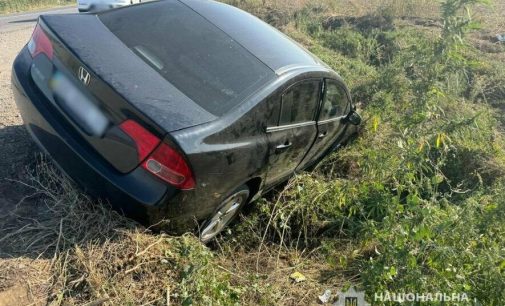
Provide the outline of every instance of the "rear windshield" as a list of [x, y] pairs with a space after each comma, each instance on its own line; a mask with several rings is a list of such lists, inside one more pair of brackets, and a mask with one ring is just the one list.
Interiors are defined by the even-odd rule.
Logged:
[[109, 11], [99, 15], [100, 20], [125, 44], [136, 54], [182, 92], [209, 112], [217, 116], [222, 115], [241, 102], [248, 95], [259, 88], [274, 76], [273, 71], [249, 52], [214, 25], [185, 5], [177, 1], [169, 0], [145, 4], [127, 8]]

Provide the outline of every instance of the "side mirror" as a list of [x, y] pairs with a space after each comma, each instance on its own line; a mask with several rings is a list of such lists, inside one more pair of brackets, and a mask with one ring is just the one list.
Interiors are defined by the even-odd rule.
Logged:
[[356, 126], [361, 124], [362, 120], [361, 116], [354, 110], [351, 110], [348, 115], [344, 118], [344, 122], [347, 123], [349, 123]]

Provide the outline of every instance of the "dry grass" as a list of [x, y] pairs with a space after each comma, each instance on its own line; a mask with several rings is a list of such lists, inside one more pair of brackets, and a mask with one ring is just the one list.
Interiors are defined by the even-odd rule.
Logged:
[[[76, 190], [74, 186], [48, 163], [43, 159], [37, 165], [35, 170], [28, 175], [27, 182], [18, 182], [28, 187], [31, 193], [21, 200], [10, 213], [0, 217], [2, 238], [0, 240], [2, 247], [0, 254], [13, 256], [23, 254], [33, 256], [37, 255], [37, 258], [50, 257], [75, 245], [83, 245], [90, 241], [102, 241], [116, 238], [118, 229], [131, 229], [136, 227], [134, 222], [124, 218], [120, 218], [118, 214], [111, 210], [107, 209], [107, 205], [95, 204], [87, 197]], [[36, 200], [38, 208], [38, 214], [37, 219], [25, 217], [25, 209], [29, 209], [32, 214], [31, 208], [26, 205], [27, 200], [29, 205]]]
[[[471, 40], [474, 45], [483, 52], [491, 54], [492, 58], [498, 60], [505, 61], [505, 44], [501, 43], [501, 44], [496, 41], [496, 34], [505, 34], [505, 1], [501, 0], [494, 0], [490, 6], [480, 6], [474, 10], [474, 16], [482, 25], [481, 29], [471, 35]], [[503, 91], [503, 86], [497, 89]]]
[[[21, 201], [7, 214], [0, 218], [0, 293], [4, 304], [20, 295], [26, 296], [23, 301], [39, 304], [64, 305], [78, 305], [89, 303], [113, 305], [122, 304], [166, 304], [170, 300], [178, 302], [197, 291], [199, 295], [212, 295], [205, 286], [196, 288], [192, 281], [182, 276], [188, 267], [199, 273], [218, 284], [222, 281], [226, 284], [225, 273], [216, 274], [214, 268], [209, 265], [212, 255], [194, 236], [171, 237], [164, 234], [154, 234], [133, 221], [123, 217], [102, 203], [95, 203], [81, 193], [53, 167], [45, 161], [41, 161], [25, 182], [18, 182], [32, 189], [32, 194]], [[41, 205], [36, 214], [27, 205]]]
[[[20, 283], [18, 265], [24, 266], [23, 271], [32, 270], [39, 271], [46, 277], [36, 286], [38, 295], [44, 300], [50, 291], [54, 290], [62, 276], [67, 273], [54, 273], [62, 268], [62, 263], [73, 253], [81, 248], [96, 245], [106, 245], [119, 238], [121, 230], [131, 230], [135, 228], [134, 222], [121, 217], [116, 213], [99, 204], [94, 204], [85, 196], [76, 191], [75, 187], [58, 172], [47, 163], [43, 161], [38, 164], [36, 169], [30, 173], [26, 182], [18, 182], [28, 187], [31, 193], [24, 198], [7, 214], [0, 217], [0, 256], [5, 259], [0, 261], [0, 274], [7, 277], [0, 281], [0, 288], [12, 286], [12, 281]], [[41, 281], [40, 277], [32, 278]]]
[[[368, 14], [374, 11], [386, 1], [394, 1], [392, 0], [374, 0], [370, 1], [354, 0], [319, 0], [315, 1], [311, 0], [259, 0], [257, 1], [231, 0], [223, 1], [230, 4], [247, 9], [249, 7], [266, 7], [270, 9], [273, 8], [286, 12], [299, 11], [308, 5], [329, 7], [333, 14], [341, 16], [360, 16]], [[399, 3], [403, 1], [400, 0]]]
[[75, 1], [65, 0], [0, 0], [0, 14], [19, 12], [48, 8], [71, 5], [75, 4]]
[[336, 0], [335, 5], [336, 9], [335, 14], [339, 16], [362, 16], [371, 14], [375, 12], [379, 9], [386, 9], [395, 16], [402, 17], [433, 17], [438, 16], [438, 10], [439, 6], [437, 1], [431, 0], [372, 0], [368, 1], [358, 0]]
[[[342, 273], [335, 273], [323, 259], [300, 254], [292, 251], [279, 252], [275, 246], [266, 247], [260, 252], [253, 252], [245, 250], [232, 249], [222, 255], [220, 265], [229, 271], [233, 271], [232, 276], [233, 282], [243, 287], [252, 289], [242, 293], [241, 298], [242, 304], [257, 305], [311, 305], [316, 304], [317, 296], [321, 295], [325, 290], [329, 289], [335, 292], [341, 288], [344, 282]], [[308, 279], [304, 282], [296, 283], [288, 277], [295, 272], [300, 272]]]
[[[102, 203], [93, 202], [80, 192], [49, 163], [42, 159], [24, 182], [19, 182], [33, 192], [21, 201], [10, 212], [0, 218], [0, 305], [15, 305], [14, 301], [23, 301], [27, 304], [74, 305], [88, 304], [101, 305], [133, 304], [138, 305], [166, 305], [168, 301], [178, 305], [190, 297], [196, 306], [209, 300], [216, 304], [230, 304], [240, 296], [241, 303], [250, 305], [275, 303], [281, 305], [305, 305], [313, 303], [325, 289], [338, 290], [346, 271], [336, 271], [320, 257], [317, 250], [292, 249], [283, 244], [272, 244], [264, 239], [268, 229], [251, 229], [249, 239], [259, 247], [254, 251], [241, 242], [225, 235], [212, 244], [210, 249], [204, 246], [192, 235], [173, 237], [163, 234], [153, 234], [147, 229], [115, 212]], [[288, 276], [295, 271], [301, 271], [307, 278], [306, 282], [295, 284]], [[36, 215], [32, 209], [32, 205], [38, 205]], [[247, 225], [247, 217], [242, 221]]]
[[[440, 17], [440, 1], [432, 0], [372, 0], [368, 1], [358, 0], [337, 0], [337, 7], [342, 8], [342, 12], [336, 11], [336, 15], [353, 16], [360, 16], [373, 14], [377, 12], [386, 11], [396, 17], [401, 18], [411, 18], [436, 19]], [[475, 19], [483, 24], [480, 34], [485, 33], [494, 37], [496, 34], [505, 33], [505, 1], [501, 0], [493, 0], [490, 5], [478, 5], [471, 11]]]
[[476, 15], [476, 18], [484, 24], [484, 30], [496, 34], [501, 33], [505, 33], [505, 1], [501, 0], [493, 0], [490, 6], [480, 6], [476, 9], [474, 11]]
[[[240, 296], [241, 303], [250, 305], [275, 303], [281, 305], [312, 304], [325, 289], [337, 290], [343, 273], [336, 272], [317, 255], [317, 250], [294, 250], [264, 241], [265, 231], [251, 229], [250, 237], [259, 247], [255, 252], [229, 237], [222, 237], [213, 244], [210, 249], [204, 246], [192, 235], [173, 237], [163, 234], [153, 234], [149, 230], [109, 209], [106, 204], [94, 202], [80, 192], [49, 163], [42, 158], [24, 181], [19, 183], [31, 190], [31, 194], [24, 198], [7, 214], [0, 217], [0, 305], [14, 305], [21, 301], [26, 304], [75, 305], [115, 305], [119, 304], [152, 305], [180, 304], [189, 297], [196, 305], [211, 301], [216, 305], [233, 303]], [[303, 271], [308, 281], [295, 285], [288, 276], [295, 271]], [[32, 205], [37, 206], [35, 214]]]

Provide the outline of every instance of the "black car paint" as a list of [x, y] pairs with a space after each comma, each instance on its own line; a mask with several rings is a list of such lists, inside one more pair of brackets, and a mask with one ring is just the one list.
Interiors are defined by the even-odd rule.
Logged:
[[[294, 69], [282, 75], [274, 82], [260, 91], [233, 111], [216, 121], [200, 126], [171, 133], [174, 138], [186, 154], [194, 170], [198, 185], [196, 189], [187, 195], [184, 209], [190, 207], [198, 220], [205, 219], [228, 194], [232, 190], [244, 184], [248, 185], [251, 190], [251, 198], [257, 197], [290, 177], [294, 172], [288, 173], [280, 179], [272, 181], [268, 175], [268, 164], [278, 156], [274, 148], [278, 143], [269, 143], [266, 131], [269, 123], [276, 114], [273, 110], [278, 105], [283, 92], [293, 84], [303, 80], [315, 78], [324, 78], [341, 79], [336, 73], [324, 67], [305, 67]], [[289, 155], [276, 161], [280, 167], [291, 162]], [[310, 142], [310, 147], [315, 140], [316, 130], [313, 138]], [[298, 172], [302, 169], [296, 166]]]
[[[217, 118], [204, 110], [168, 82], [163, 79], [158, 73], [148, 66], [128, 48], [100, 22], [96, 15], [81, 14], [55, 15], [41, 16], [41, 20], [46, 24], [59, 40], [65, 42], [65, 47], [79, 60], [69, 65], [75, 72], [77, 65], [83, 65], [92, 75], [92, 80], [98, 80], [96, 86], [107, 84], [115, 90], [115, 100], [121, 97], [127, 97], [129, 104], [138, 109], [142, 110], [143, 114], [164, 132], [177, 130], [215, 120]], [[97, 87], [96, 89], [101, 95], [106, 88]], [[90, 84], [92, 90], [94, 84]], [[132, 7], [128, 9], [136, 9]]]
[[[315, 111], [307, 123], [307, 124], [279, 127], [279, 123], [275, 124], [275, 120], [269, 120], [269, 125], [267, 125], [268, 153], [267, 168], [268, 166], [268, 175], [264, 181], [267, 186], [282, 182], [288, 176], [295, 171], [303, 159], [310, 149], [317, 134], [317, 129], [315, 123]], [[288, 82], [273, 94], [270, 100], [272, 107], [280, 109], [272, 112], [276, 117], [282, 109], [281, 103], [284, 93], [291, 88], [301, 84], [308, 83], [318, 87], [318, 102], [320, 98], [320, 91], [322, 78], [306, 74], [290, 82]], [[315, 110], [316, 105], [313, 106]]]
[[[31, 64], [31, 77], [41, 91], [43, 95], [52, 105], [66, 120], [83, 139], [98, 151], [101, 152], [102, 156], [121, 172], [126, 173], [134, 169], [137, 165], [137, 153], [133, 141], [123, 132], [115, 126], [110, 127], [104, 136], [98, 137], [89, 134], [84, 130], [80, 128], [79, 124], [72, 119], [70, 114], [64, 111], [57, 98], [49, 87], [47, 79], [48, 75], [52, 75], [54, 70], [67, 76], [72, 75], [68, 68], [68, 62], [63, 64], [66, 59], [63, 52], [55, 48], [62, 59], [56, 58], [51, 62], [45, 55], [37, 56]], [[110, 97], [105, 89], [97, 86], [95, 81], [91, 86], [89, 91], [85, 90], [79, 91], [87, 94], [87, 98], [92, 103], [98, 104], [92, 94], [96, 90], [100, 91], [102, 97]], [[112, 122], [121, 122], [120, 119], [115, 119], [112, 111], [110, 112], [103, 108], [103, 112], [107, 113]], [[73, 81], [74, 90], [83, 86], [76, 81]], [[72, 81], [72, 77], [67, 77], [67, 79]], [[123, 157], [120, 159], [116, 158], [119, 155]], [[108, 101], [115, 101], [111, 97]], [[72, 90], [68, 87], [67, 90]]]
[[[44, 17], [40, 18], [39, 25], [46, 31], [52, 42], [55, 56], [51, 62], [45, 55], [37, 56], [31, 64], [31, 74], [34, 75], [33, 70], [49, 70], [44, 77], [45, 84], [38, 83], [38, 87], [46, 98], [51, 102], [58, 112], [64, 116], [77, 133], [121, 173], [127, 173], [136, 168], [138, 164], [135, 146], [129, 137], [116, 126], [127, 118], [132, 118], [141, 123], [154, 134], [162, 137], [166, 134], [166, 130], [156, 124], [150, 115], [148, 107], [146, 113], [138, 111], [137, 107], [129, 102], [110, 85], [99, 77], [58, 37], [44, 22]], [[88, 134], [64, 112], [55, 100], [48, 84], [48, 79], [57, 71], [63, 74], [74, 83], [74, 88], [85, 94], [91, 102], [99, 106], [111, 123], [111, 127], [104, 137], [94, 137]], [[91, 75], [91, 81], [86, 87], [74, 77], [78, 71], [79, 67], [84, 67]], [[123, 157], [118, 160], [117, 156]]]
[[113, 206], [129, 215], [147, 221], [149, 213], [147, 211], [165, 199], [173, 197], [179, 191], [161, 182], [141, 168], [136, 169], [126, 175], [120, 173], [109, 164], [99, 154], [83, 141], [79, 134], [55, 107], [41, 92], [30, 77], [30, 66], [33, 61], [25, 46], [14, 61], [12, 73], [12, 85], [16, 103], [28, 130], [35, 142], [47, 153], [52, 157], [58, 167], [86, 191], [96, 196], [109, 199]]
[[[86, 136], [54, 105], [34, 83], [30, 75], [32, 60], [25, 47], [17, 57], [13, 67], [13, 81], [16, 100], [28, 129], [36, 140], [54, 159], [60, 168], [87, 190], [97, 196], [109, 199], [111, 203], [129, 215], [153, 223], [169, 217], [171, 230], [180, 231], [193, 227], [196, 221], [203, 220], [209, 216], [229, 193], [245, 183], [251, 191], [251, 200], [256, 198], [279, 183], [289, 178], [293, 171], [273, 179], [269, 176], [269, 164], [275, 163], [277, 168], [290, 163], [289, 155], [279, 158], [275, 148], [279, 143], [271, 141], [266, 130], [278, 115], [277, 108], [284, 91], [297, 82], [309, 79], [333, 79], [343, 83], [337, 74], [308, 53], [309, 62], [295, 63], [286, 67], [275, 66], [276, 60], [270, 57], [272, 67], [276, 68], [276, 78], [252, 94], [241, 104], [218, 119], [197, 108], [186, 113], [187, 107], [194, 107], [194, 103], [176, 99], [177, 106], [156, 104], [166, 94], [173, 98], [173, 93], [166, 93], [171, 87], [163, 88], [161, 81], [154, 86], [142, 83], [141, 74], [122, 80], [113, 71], [114, 67], [107, 60], [119, 63], [106, 55], [103, 59], [90, 52], [82, 41], [90, 40], [93, 47], [106, 49], [91, 36], [80, 37], [71, 29], [64, 29], [71, 16], [61, 17], [60, 29], [64, 34], [56, 31], [60, 21], [55, 17], [41, 17], [42, 23], [51, 19], [50, 33], [54, 33], [57, 42], [56, 53], [62, 58], [55, 61], [55, 66], [70, 75], [77, 65], [85, 65], [93, 76], [95, 86], [90, 86], [91, 97], [111, 97], [103, 106], [115, 125], [126, 118], [135, 118], [156, 135], [164, 135], [164, 140], [184, 153], [194, 173], [197, 185], [194, 190], [180, 191], [166, 184], [139, 167], [130, 170], [113, 165], [93, 144], [94, 140], [84, 141]], [[319, 148], [322, 153], [296, 165], [296, 172], [313, 165], [352, 134], [345, 123], [340, 134], [327, 148]], [[313, 139], [309, 139], [306, 151], [316, 142], [318, 130], [314, 124]], [[139, 100], [144, 95], [158, 98], [148, 99], [148, 106]], [[132, 58], [118, 45], [118, 54]], [[132, 88], [137, 89], [144, 94], [132, 94]], [[255, 23], [248, 23], [249, 31], [253, 31]], [[135, 68], [142, 66], [138, 61], [134, 61]], [[110, 108], [108, 102], [117, 106]], [[69, 46], [67, 42], [77, 40]], [[115, 151], [113, 144], [109, 149]], [[282, 51], [289, 53], [289, 48]]]
[[[312, 146], [312, 147], [299, 166], [298, 169], [304, 169], [313, 166], [329, 153], [335, 150], [345, 142], [348, 137], [347, 131], [349, 126], [349, 123], [345, 121], [345, 116], [353, 109], [350, 103], [351, 99], [350, 92], [341, 79], [337, 78], [329, 78], [324, 80], [323, 84], [326, 88], [326, 81], [330, 80], [335, 83], [343, 89], [349, 103], [344, 113], [339, 117], [323, 121], [317, 120], [317, 136]], [[325, 97], [321, 95], [321, 100]], [[317, 116], [320, 116], [320, 110]], [[321, 92], [324, 95], [324, 91]]]

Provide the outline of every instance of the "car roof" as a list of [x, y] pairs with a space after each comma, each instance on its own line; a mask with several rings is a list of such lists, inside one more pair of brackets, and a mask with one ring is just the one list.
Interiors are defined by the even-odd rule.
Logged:
[[212, 23], [245, 48], [279, 75], [286, 71], [300, 67], [329, 68], [321, 60], [288, 37], [273, 27], [254, 16], [244, 11], [232, 6], [218, 2], [206, 0], [179, 0]]

